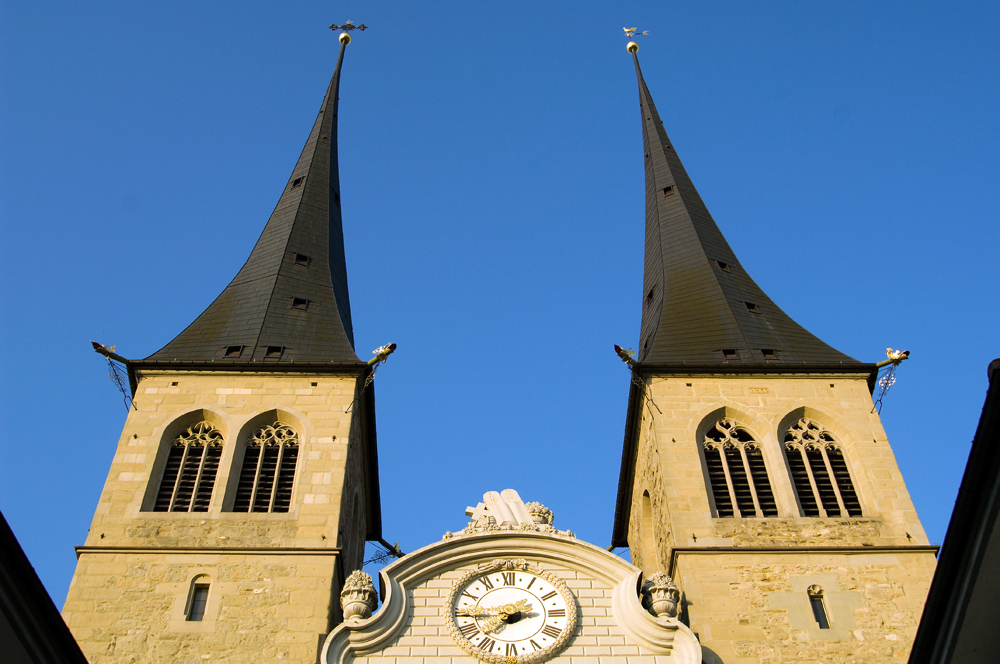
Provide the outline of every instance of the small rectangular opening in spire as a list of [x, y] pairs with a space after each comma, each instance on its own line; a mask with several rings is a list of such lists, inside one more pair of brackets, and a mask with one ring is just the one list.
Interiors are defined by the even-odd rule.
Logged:
[[672, 185], [663, 188], [662, 191], [665, 198], [673, 195], [674, 191], [674, 187]]
[[731, 270], [729, 264], [712, 258], [712, 262], [722, 271], [727, 273], [731, 273]]
[[296, 253], [294, 257], [294, 265], [308, 267], [310, 262], [310, 257], [306, 255], [302, 254]]
[[760, 308], [755, 303], [744, 301], [744, 304], [749, 312], [757, 314], [760, 314], [761, 312]]
[[740, 360], [740, 355], [737, 349], [728, 348], [730, 349], [721, 349], [724, 358], [728, 360]]
[[239, 358], [245, 346], [241, 345], [231, 345], [226, 347], [224, 357], [228, 359], [234, 359]]
[[294, 179], [291, 183], [291, 189], [295, 189], [301, 186], [304, 180], [304, 177], [299, 177]]
[[296, 297], [292, 298], [291, 308], [295, 310], [299, 310], [304, 311], [308, 309], [310, 302], [308, 299]]
[[779, 359], [777, 351], [774, 349], [762, 348], [760, 350], [765, 360], [777, 360]]
[[267, 346], [265, 350], [265, 360], [279, 360], [283, 354], [284, 348], [283, 346]]

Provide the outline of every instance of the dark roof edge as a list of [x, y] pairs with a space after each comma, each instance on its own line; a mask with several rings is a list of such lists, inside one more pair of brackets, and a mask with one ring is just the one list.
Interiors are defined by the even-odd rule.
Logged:
[[0, 512], [0, 612], [9, 622], [21, 643], [36, 664], [87, 664], [87, 661], [5, 519]]
[[950, 661], [963, 624], [993, 527], [1000, 512], [1000, 359], [994, 359], [989, 366], [989, 387], [947, 531], [910, 655], [909, 664], [926, 664]]
[[620, 475], [611, 541], [611, 547], [629, 546], [627, 539], [631, 505], [631, 495], [636, 455], [636, 448], [639, 428], [637, 419], [641, 414], [641, 410], [638, 405], [645, 388], [637, 374], [633, 372], [630, 384]]
[[734, 362], [725, 364], [649, 363], [637, 363], [636, 371], [643, 375], [652, 373], [663, 374], [675, 374], [679, 375], [708, 373], [717, 374], [763, 374], [826, 373], [867, 375], [877, 370], [876, 364], [856, 363], [830, 364], [777, 362], [770, 364], [754, 364]]
[[233, 363], [221, 361], [217, 362], [160, 360], [160, 361], [137, 360], [128, 362], [127, 367], [138, 371], [145, 370], [196, 370], [215, 371], [310, 372], [356, 373], [365, 369], [368, 365], [361, 361], [354, 363], [324, 362], [247, 362]]
[[365, 453], [368, 468], [367, 497], [369, 518], [366, 536], [367, 541], [382, 539], [382, 526], [377, 441], [375, 402], [374, 381], [368, 382], [368, 378], [374, 370], [370, 367], [358, 378], [367, 382], [362, 395], [367, 422], [368, 444]]

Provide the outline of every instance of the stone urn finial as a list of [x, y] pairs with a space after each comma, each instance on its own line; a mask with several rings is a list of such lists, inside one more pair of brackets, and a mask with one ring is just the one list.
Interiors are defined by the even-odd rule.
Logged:
[[340, 599], [345, 622], [354, 619], [360, 620], [370, 618], [377, 605], [376, 590], [373, 583], [372, 577], [360, 570], [355, 570], [347, 578], [342, 589]]
[[551, 526], [553, 522], [554, 518], [553, 512], [539, 502], [530, 502], [525, 505], [525, 507], [528, 513], [536, 524]]
[[677, 617], [680, 600], [680, 592], [669, 576], [661, 571], [650, 576], [642, 585], [643, 606], [659, 619], [666, 618], [673, 618]]

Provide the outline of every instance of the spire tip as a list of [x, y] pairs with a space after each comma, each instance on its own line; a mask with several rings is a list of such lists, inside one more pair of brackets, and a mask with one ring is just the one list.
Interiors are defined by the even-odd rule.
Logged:
[[634, 41], [629, 41], [626, 47], [629, 53], [634, 54], [638, 51], [639, 45]]
[[351, 36], [346, 32], [342, 32], [339, 36], [339, 40], [341, 44], [345, 45], [345, 46], [351, 42]]

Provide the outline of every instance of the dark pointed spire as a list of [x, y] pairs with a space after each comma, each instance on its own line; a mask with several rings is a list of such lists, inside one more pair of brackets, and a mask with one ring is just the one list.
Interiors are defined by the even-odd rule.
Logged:
[[628, 50], [633, 54], [639, 86], [645, 163], [646, 233], [642, 318], [637, 359], [644, 365], [713, 366], [744, 366], [805, 365], [816, 367], [862, 364], [824, 343], [785, 314], [747, 274], [707, 209], [670, 142], [642, 76], [636, 53], [638, 46], [631, 42]]
[[337, 144], [337, 119], [340, 73], [349, 36], [344, 33], [336, 66], [316, 121], [280, 199], [244, 266], [216, 300], [184, 331], [142, 363], [209, 363], [222, 365], [267, 363], [320, 364], [361, 364], [355, 352], [348, 289], [341, 212]]

